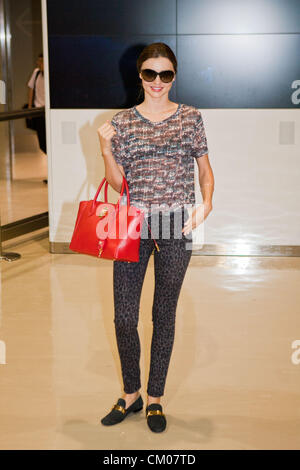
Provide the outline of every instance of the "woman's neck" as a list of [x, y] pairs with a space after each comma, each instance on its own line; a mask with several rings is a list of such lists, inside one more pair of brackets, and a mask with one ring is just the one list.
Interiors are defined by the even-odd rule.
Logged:
[[174, 107], [178, 106], [176, 105], [178, 104], [168, 100], [162, 103], [162, 102], [156, 103], [158, 102], [149, 101], [145, 99], [139, 106], [138, 104], [140, 111], [145, 111], [150, 114], [156, 115], [161, 114], [161, 113], [171, 111]]

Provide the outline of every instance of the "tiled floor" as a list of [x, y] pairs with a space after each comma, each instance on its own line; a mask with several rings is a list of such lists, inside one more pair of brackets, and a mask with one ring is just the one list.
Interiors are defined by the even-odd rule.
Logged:
[[[0, 364], [0, 449], [300, 449], [300, 356], [291, 344], [300, 338], [300, 258], [193, 256], [185, 278], [178, 305], [175, 341], [164, 395], [161, 400], [167, 419], [167, 429], [162, 433], [152, 433], [146, 423], [144, 411], [130, 415], [119, 425], [105, 427], [99, 422], [123, 393], [121, 372], [114, 331], [113, 312], [112, 262], [77, 254], [50, 254], [48, 246], [48, 231], [35, 232], [36, 240], [26, 236], [4, 243], [4, 251], [21, 253], [21, 259], [11, 262], [1, 261], [1, 296], [0, 345], [6, 347], [6, 364]], [[142, 395], [145, 403], [149, 368], [152, 327], [151, 316], [154, 283], [153, 261], [151, 257], [142, 292], [139, 328], [141, 344]]]

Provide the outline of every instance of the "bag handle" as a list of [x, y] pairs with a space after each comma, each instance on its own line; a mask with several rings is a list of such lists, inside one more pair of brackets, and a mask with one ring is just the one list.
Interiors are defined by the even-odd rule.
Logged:
[[[105, 181], [106, 182], [105, 187], [105, 201], [103, 202], [108, 202], [107, 198], [107, 194], [108, 182], [105, 177], [104, 177], [98, 188], [93, 201], [90, 211], [89, 215], [92, 215], [95, 211], [96, 201], [103, 185]], [[125, 187], [127, 195], [127, 208], [129, 212], [129, 208], [130, 204], [129, 190], [126, 178], [123, 175], [123, 180], [119, 199], [116, 206], [116, 211], [119, 211], [120, 201], [123, 195], [124, 191], [124, 187]], [[160, 250], [155, 239], [153, 238], [157, 251], [159, 252]], [[152, 236], [152, 232], [148, 223], [146, 219], [146, 221], [148, 226], [151, 234]]]
[[[93, 201], [89, 215], [92, 215], [95, 211], [96, 205], [96, 201], [103, 185], [105, 181], [106, 182], [105, 187], [105, 191], [104, 202], [107, 203], [108, 201], [107, 194], [108, 184], [109, 184], [105, 177], [104, 177], [99, 186], [97, 190], [94, 198]], [[129, 210], [130, 203], [129, 190], [127, 182], [125, 177], [122, 174], [123, 178], [122, 185], [119, 199], [116, 206], [116, 210], [119, 211], [119, 208], [120, 202], [124, 192], [124, 187], [125, 187], [127, 195], [127, 209]]]

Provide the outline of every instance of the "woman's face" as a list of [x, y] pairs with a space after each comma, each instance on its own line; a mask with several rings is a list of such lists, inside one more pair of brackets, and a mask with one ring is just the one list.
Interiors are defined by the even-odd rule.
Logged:
[[[175, 79], [176, 74], [171, 82], [167, 83], [162, 82], [158, 74], [153, 82], [148, 82], [143, 79], [140, 72], [139, 76], [142, 81], [142, 85], [145, 93], [154, 98], [159, 98], [164, 95], [168, 95], [169, 92]], [[171, 70], [175, 72], [172, 62], [168, 58], [162, 57], [156, 58], [150, 58], [143, 62], [141, 69], [150, 69], [154, 70], [158, 72], [166, 70]], [[159, 89], [156, 90], [155, 91], [154, 87]]]

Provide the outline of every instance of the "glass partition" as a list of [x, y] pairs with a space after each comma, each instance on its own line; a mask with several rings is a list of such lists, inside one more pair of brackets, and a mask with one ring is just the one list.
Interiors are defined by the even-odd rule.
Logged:
[[[25, 117], [0, 121], [0, 204], [1, 226], [17, 222], [23, 219], [40, 214], [45, 214], [48, 210], [47, 157], [44, 146], [40, 147], [39, 133], [35, 130], [27, 128]], [[5, 88], [0, 105], [0, 113], [21, 110], [28, 101], [29, 93], [28, 82], [40, 66], [39, 55], [43, 50], [42, 39], [41, 0], [0, 0], [0, 78], [2, 86], [2, 92]], [[45, 113], [39, 117], [39, 127], [43, 124]], [[40, 86], [35, 95], [41, 95], [41, 83], [35, 82]], [[2, 240], [6, 239], [2, 235]]]

